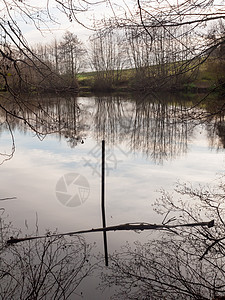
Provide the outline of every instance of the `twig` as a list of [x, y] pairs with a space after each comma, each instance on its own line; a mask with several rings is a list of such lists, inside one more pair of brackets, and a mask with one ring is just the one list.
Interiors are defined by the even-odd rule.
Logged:
[[206, 255], [207, 255], [211, 248], [212, 248], [217, 244], [223, 240], [225, 239], [225, 237], [221, 237], [223, 238], [217, 239], [212, 243], [212, 244], [208, 246], [204, 253], [202, 255], [199, 260], [202, 260], [205, 256]]

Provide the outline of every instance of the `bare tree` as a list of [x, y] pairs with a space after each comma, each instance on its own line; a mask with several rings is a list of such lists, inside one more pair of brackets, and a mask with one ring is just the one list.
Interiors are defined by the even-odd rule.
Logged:
[[173, 88], [179, 88], [181, 83], [188, 83], [195, 73], [196, 76], [196, 68], [186, 73], [188, 65], [185, 63], [192, 58], [191, 50], [185, 46], [191, 43], [191, 33], [187, 31], [183, 34], [182, 29], [178, 28], [174, 29], [173, 28], [168, 30], [163, 27], [159, 28], [153, 28], [150, 36], [144, 29], [129, 27], [125, 31], [125, 35], [124, 39], [127, 44], [127, 56], [129, 57], [130, 67], [135, 69], [136, 73], [135, 79], [133, 82], [133, 88], [136, 89], [149, 90], [158, 88], [164, 85], [164, 89]]
[[125, 67], [127, 65], [126, 58], [124, 54], [124, 50], [126, 42], [123, 36], [123, 32], [107, 30], [106, 31], [101, 29], [96, 32], [90, 39], [90, 49], [89, 54], [90, 60], [90, 64], [92, 68], [96, 73], [95, 77], [95, 89], [112, 89], [116, 85], [117, 85], [122, 78], [122, 71]]
[[62, 40], [59, 44], [60, 67], [60, 73], [63, 74], [67, 75], [71, 77], [71, 83], [75, 82], [76, 76], [79, 71], [84, 67], [85, 61], [85, 56], [86, 52], [84, 48], [83, 44], [74, 33], [67, 31], [63, 36]]
[[[216, 28], [218, 21], [224, 23], [223, 19], [225, 14], [223, 7], [223, 2], [207, 1], [165, 1], [147, 1], [137, 0], [133, 2], [134, 6], [125, 1], [119, 5], [119, 10], [115, 3], [109, 0], [114, 15], [102, 24], [108, 29], [123, 28], [128, 32], [129, 43], [133, 53], [129, 56], [136, 69], [137, 65], [140, 71], [137, 77], [137, 84], [141, 74], [140, 82], [137, 86], [144, 82], [143, 90], [154, 88], [163, 85], [175, 88], [179, 88], [180, 83], [184, 86], [193, 81], [198, 72], [199, 66], [209, 59], [211, 54], [224, 44], [224, 34], [220, 35], [217, 32], [212, 40], [208, 39], [208, 32], [213, 24]], [[219, 85], [212, 87], [212, 91], [221, 89], [223, 83], [219, 83]], [[149, 68], [149, 64], [155, 67]], [[158, 77], [158, 82], [154, 79]]]

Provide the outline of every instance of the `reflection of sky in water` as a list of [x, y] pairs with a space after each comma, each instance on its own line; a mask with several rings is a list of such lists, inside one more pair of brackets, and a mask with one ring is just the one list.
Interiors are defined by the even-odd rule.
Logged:
[[[98, 174], [100, 170], [100, 153], [100, 149], [94, 140], [88, 139], [71, 150], [63, 140], [59, 141], [52, 136], [48, 136], [43, 142], [30, 135], [23, 136], [16, 131], [15, 135], [16, 143], [16, 152], [12, 160], [5, 163], [1, 166], [1, 198], [16, 196], [17, 200], [4, 202], [4, 206], [16, 224], [22, 227], [26, 218], [32, 225], [36, 211], [38, 215], [40, 229], [58, 227], [60, 231], [89, 228], [101, 226], [100, 204], [100, 178]], [[106, 162], [108, 168], [106, 172], [107, 176], [106, 183], [106, 208], [108, 225], [139, 221], [150, 222], [161, 221], [151, 210], [151, 204], [157, 196], [157, 191], [162, 187], [167, 190], [172, 190], [175, 180], [207, 183], [213, 180], [217, 172], [224, 171], [224, 153], [208, 149], [204, 133], [197, 135], [189, 147], [188, 153], [172, 161], [167, 161], [162, 165], [153, 163], [140, 153], [133, 154], [120, 145], [105, 154], [113, 153]], [[79, 173], [86, 177], [90, 185], [90, 196], [82, 206], [72, 208], [61, 205], [55, 195], [55, 187], [59, 178], [65, 174], [70, 172]], [[95, 152], [95, 158], [91, 153]]]
[[[24, 134], [15, 131], [16, 152], [13, 158], [0, 166], [1, 178], [1, 198], [17, 196], [16, 200], [3, 201], [2, 205], [13, 222], [15, 226], [25, 230], [25, 223], [29, 225], [30, 231], [34, 230], [37, 213], [40, 233], [48, 229], [54, 230], [56, 227], [61, 232], [102, 227], [100, 205], [100, 178], [97, 174], [100, 170], [99, 159], [93, 156], [90, 151], [98, 150], [97, 142], [91, 138], [87, 138], [84, 144], [80, 144], [71, 150], [65, 140], [52, 136], [47, 136], [42, 142], [31, 134]], [[174, 160], [168, 160], [161, 164], [156, 164], [139, 152], [132, 153], [122, 144], [117, 144], [106, 152], [107, 173], [106, 184], [106, 203], [107, 225], [114, 225], [131, 222], [139, 222], [160, 223], [163, 219], [152, 211], [151, 205], [159, 195], [157, 192], [161, 187], [171, 191], [176, 180], [198, 183], [209, 183], [213, 181], [217, 172], [224, 172], [224, 153], [209, 148], [205, 130], [201, 129], [201, 133], [196, 130], [195, 135], [188, 144], [188, 151]], [[56, 184], [60, 177], [70, 172], [79, 173], [86, 177], [90, 185], [90, 196], [83, 205], [73, 208], [64, 206], [57, 200], [55, 193]], [[145, 231], [139, 235], [133, 232], [108, 233], [109, 253], [116, 249], [127, 240], [146, 239], [150, 233]], [[86, 235], [87, 241], [97, 241], [97, 248], [102, 252], [102, 234], [96, 233]], [[6, 133], [1, 134], [1, 152], [9, 148], [10, 139]], [[101, 153], [95, 152], [96, 157]]]

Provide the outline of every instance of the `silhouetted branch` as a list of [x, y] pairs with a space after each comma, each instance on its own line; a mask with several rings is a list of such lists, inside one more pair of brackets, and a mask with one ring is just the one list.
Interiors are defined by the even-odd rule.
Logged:
[[214, 246], [224, 240], [225, 240], [225, 237], [223, 237], [219, 239], [216, 239], [211, 245], [210, 244], [200, 258], [200, 260], [202, 260]]

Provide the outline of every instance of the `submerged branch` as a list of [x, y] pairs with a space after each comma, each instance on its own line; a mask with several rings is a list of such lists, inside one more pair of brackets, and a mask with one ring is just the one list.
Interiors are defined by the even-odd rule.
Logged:
[[139, 231], [148, 230], [170, 230], [174, 228], [183, 227], [191, 227], [204, 226], [208, 226], [209, 228], [214, 226], [214, 220], [210, 220], [212, 221], [206, 222], [191, 223], [187, 224], [163, 225], [152, 224], [146, 223], [129, 223], [101, 228], [93, 228], [93, 229], [77, 231], [59, 234], [47, 235], [22, 238], [15, 238], [11, 237], [7, 242], [7, 244], [13, 244], [25, 241], [43, 238], [52, 237], [59, 237], [69, 235], [69, 236], [79, 234], [89, 233], [96, 232], [118, 231], [121, 230], [141, 230]]

